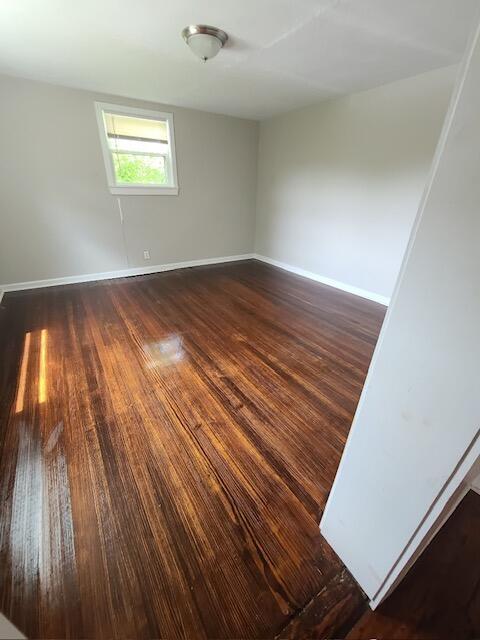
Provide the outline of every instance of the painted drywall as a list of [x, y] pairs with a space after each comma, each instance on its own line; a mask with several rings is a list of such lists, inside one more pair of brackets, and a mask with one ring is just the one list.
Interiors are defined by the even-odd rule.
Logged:
[[[0, 126], [2, 130], [0, 194], [0, 285], [130, 269], [216, 257], [251, 253], [256, 224], [256, 253], [329, 280], [388, 299], [396, 277], [451, 91], [455, 70], [451, 67], [261, 122], [258, 150], [258, 123], [186, 109], [146, 103], [8, 77], [0, 77]], [[108, 192], [93, 105], [96, 99], [174, 112], [180, 196], [124, 196], [120, 198], [125, 220], [121, 228], [117, 198]], [[150, 250], [150, 262], [143, 259], [144, 248]], [[258, 154], [258, 190], [255, 196]]]
[[[258, 124], [252, 121], [174, 107], [135, 101], [3, 76], [0, 81], [0, 285], [20, 282], [119, 270], [127, 268], [251, 253], [254, 234]], [[117, 199], [108, 190], [94, 107], [96, 100], [174, 112], [178, 175], [180, 190], [179, 196], [120, 196], [125, 225], [122, 232]], [[151, 258], [147, 263], [143, 257], [144, 248], [149, 250]]]
[[480, 316], [480, 183], [478, 173], [480, 157], [480, 44], [477, 32], [456, 89], [399, 278], [374, 356], [346, 447], [321, 524], [321, 531], [371, 598], [375, 596], [399, 561], [406, 562], [404, 550], [413, 551], [409, 543], [448, 489], [454, 491], [461, 481], [456, 471], [464, 461], [477, 455], [480, 411], [480, 342], [478, 338], [478, 320]]
[[456, 67], [449, 67], [344, 98], [320, 104], [261, 122], [259, 144], [256, 244], [256, 253], [333, 280], [389, 298], [395, 283], [441, 129], [454, 83]]

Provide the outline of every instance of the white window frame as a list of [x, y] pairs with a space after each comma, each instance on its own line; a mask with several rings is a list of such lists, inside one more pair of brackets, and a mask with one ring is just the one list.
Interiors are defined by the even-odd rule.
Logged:
[[[178, 195], [178, 187], [176, 159], [173, 114], [168, 112], [162, 112], [102, 102], [95, 102], [95, 107], [100, 139], [110, 193], [117, 195]], [[109, 148], [103, 112], [115, 115], [124, 115], [148, 119], [166, 121], [170, 153], [166, 158], [167, 164], [167, 174], [170, 178], [170, 183], [164, 186], [156, 185], [117, 183], [111, 150]]]

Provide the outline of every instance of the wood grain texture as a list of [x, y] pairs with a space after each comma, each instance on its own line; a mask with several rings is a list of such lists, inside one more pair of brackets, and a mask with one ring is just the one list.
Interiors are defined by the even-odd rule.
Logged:
[[480, 495], [470, 491], [394, 592], [375, 612], [367, 611], [347, 636], [348, 640], [366, 640], [372, 638], [379, 640], [472, 640], [480, 637]]
[[367, 602], [357, 584], [345, 569], [333, 577], [299, 614], [294, 616], [287, 626], [277, 636], [278, 640], [319, 640], [344, 637], [367, 608]]
[[[1, 610], [30, 638], [264, 638], [273, 637], [344, 569], [319, 534], [318, 523], [338, 464], [384, 314], [382, 306], [252, 261], [241, 263], [181, 270], [164, 274], [6, 294], [0, 312], [0, 401], [1, 519], [0, 532]], [[339, 600], [346, 594], [337, 588]]]

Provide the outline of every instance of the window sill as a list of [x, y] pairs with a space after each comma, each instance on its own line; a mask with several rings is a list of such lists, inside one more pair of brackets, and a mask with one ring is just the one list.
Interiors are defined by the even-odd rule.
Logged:
[[178, 187], [110, 187], [110, 193], [114, 195], [174, 195], [178, 195]]

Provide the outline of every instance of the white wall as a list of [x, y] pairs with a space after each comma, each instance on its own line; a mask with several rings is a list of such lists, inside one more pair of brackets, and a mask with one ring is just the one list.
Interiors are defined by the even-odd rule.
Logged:
[[390, 297], [400, 266], [450, 98], [456, 69], [449, 67], [375, 89], [289, 113], [260, 123], [256, 252], [274, 259], [367, 291]]
[[[0, 284], [68, 276], [197, 259], [252, 253], [254, 233], [258, 126], [256, 122], [180, 108], [141, 102], [8, 77], [0, 76]], [[126, 252], [122, 235], [117, 200], [108, 190], [94, 108], [94, 100], [106, 101], [174, 112], [178, 174], [180, 189], [179, 196], [121, 196], [125, 220]], [[151, 260], [147, 263], [143, 258], [143, 249], [150, 249]]]
[[399, 279], [374, 356], [346, 447], [321, 525], [322, 532], [370, 597], [374, 597], [383, 584], [413, 550], [412, 540], [418, 539], [417, 527], [431, 520], [439, 502], [449, 493], [453, 495], [466, 472], [478, 453], [480, 418], [480, 350], [479, 329], [480, 307], [480, 46], [477, 33], [470, 63], [454, 97], [435, 159], [433, 177], [429, 182]]

